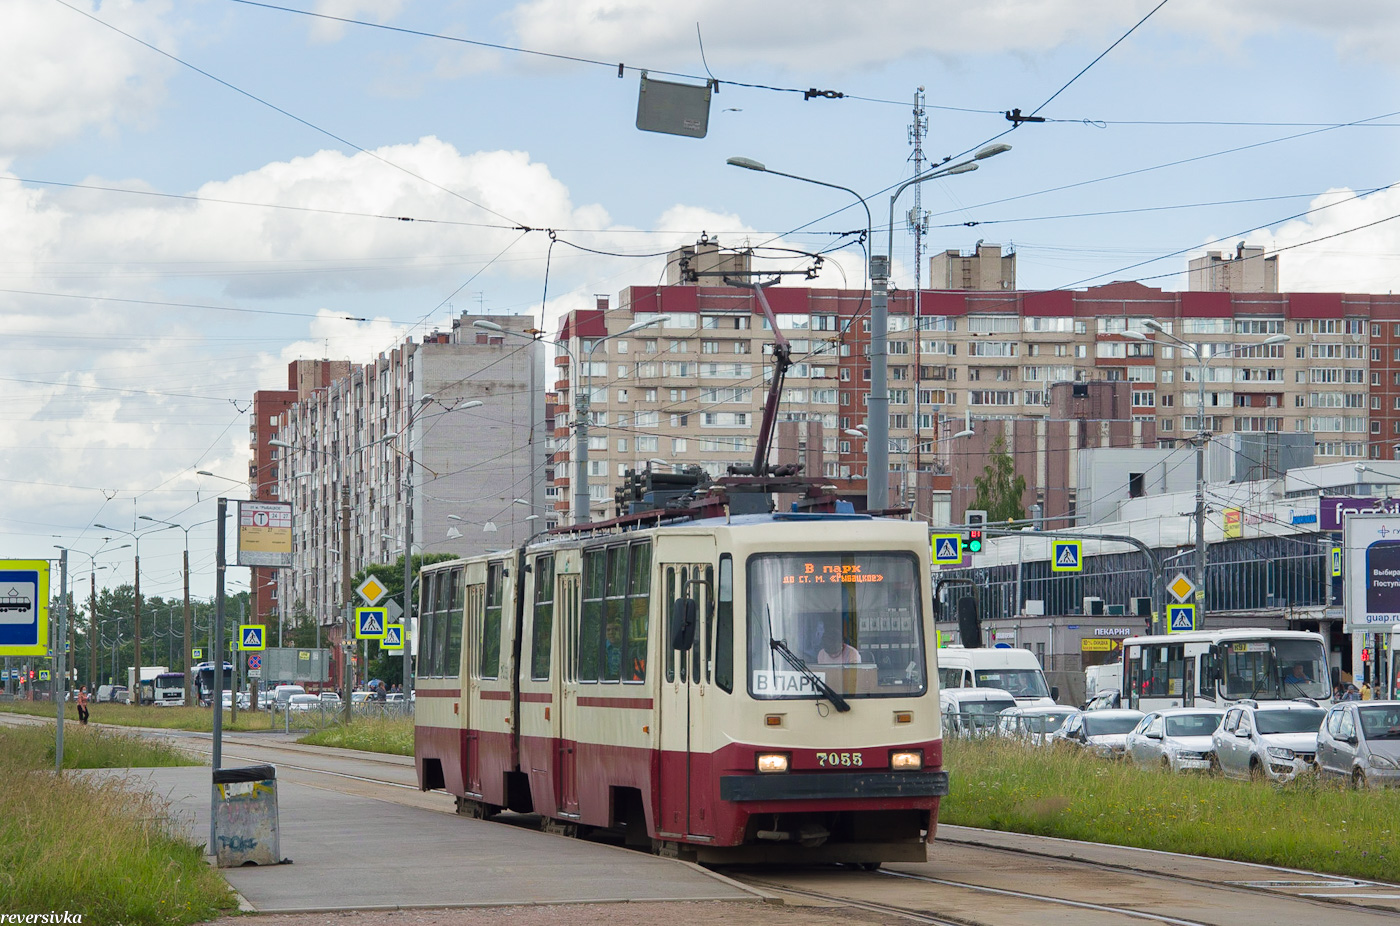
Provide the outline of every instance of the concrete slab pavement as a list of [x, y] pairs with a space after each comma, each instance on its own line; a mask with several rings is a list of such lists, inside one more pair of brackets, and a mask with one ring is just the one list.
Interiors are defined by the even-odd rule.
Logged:
[[[610, 846], [567, 839], [492, 822], [469, 819], [280, 780], [278, 788], [281, 856], [292, 859], [291, 865], [226, 869], [222, 873], [253, 909], [260, 912], [297, 912], [532, 904], [707, 900], [758, 901], [762, 895], [698, 867]], [[206, 766], [88, 773], [129, 776], [170, 800], [177, 823], [197, 846], [208, 842], [211, 773]]]

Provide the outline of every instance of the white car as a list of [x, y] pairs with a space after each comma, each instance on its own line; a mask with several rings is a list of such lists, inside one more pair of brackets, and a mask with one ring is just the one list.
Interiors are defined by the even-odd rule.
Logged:
[[1125, 746], [1129, 758], [1137, 765], [1147, 767], [1159, 767], [1175, 772], [1209, 770], [1214, 753], [1212, 735], [1224, 717], [1224, 711], [1215, 709], [1175, 708], [1148, 713], [1126, 739]]
[[1050, 745], [1051, 737], [1076, 710], [1070, 707], [1039, 707], [1018, 707], [1006, 709], [1000, 713], [997, 726], [998, 735], [1022, 740], [1032, 745]]
[[942, 709], [944, 735], [966, 737], [989, 736], [995, 733], [999, 715], [1004, 710], [1016, 707], [1016, 701], [1008, 691], [992, 688], [966, 688], [944, 689], [940, 691], [940, 701]]
[[323, 702], [343, 703], [338, 692], [330, 691], [324, 691], [319, 694], [319, 699]]
[[1105, 709], [1094, 711], [1078, 711], [1071, 715], [1053, 735], [1053, 744], [1086, 750], [1106, 758], [1124, 758], [1127, 736], [1140, 722], [1145, 715], [1140, 711], [1121, 709]]
[[1313, 768], [1318, 744], [1318, 732], [1327, 712], [1310, 701], [1269, 702], [1261, 706], [1252, 701], [1240, 701], [1231, 706], [1213, 737], [1215, 760], [1220, 771], [1228, 777], [1286, 782]]
[[296, 694], [289, 697], [286, 704], [287, 710], [291, 712], [320, 710], [324, 700], [315, 695], [307, 694]]

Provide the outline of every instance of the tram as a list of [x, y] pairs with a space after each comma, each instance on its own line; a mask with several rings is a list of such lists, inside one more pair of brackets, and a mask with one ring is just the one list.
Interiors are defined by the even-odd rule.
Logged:
[[635, 516], [499, 553], [426, 566], [422, 574], [414, 760], [421, 788], [451, 791], [462, 813], [482, 817], [503, 809], [540, 814], [546, 828], [569, 834], [592, 828], [620, 829], [629, 844], [700, 861], [836, 861], [863, 864], [924, 859], [948, 780], [943, 768], [930, 601], [930, 553], [924, 524], [855, 514], [792, 511], [673, 521]]

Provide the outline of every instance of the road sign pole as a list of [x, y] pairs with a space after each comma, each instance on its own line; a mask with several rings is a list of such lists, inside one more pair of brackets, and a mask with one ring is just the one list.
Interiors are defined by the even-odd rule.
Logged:
[[68, 596], [68, 585], [67, 548], [60, 548], [60, 603], [58, 613], [57, 633], [54, 638], [55, 648], [56, 669], [51, 685], [56, 703], [56, 714], [55, 771], [60, 775], [62, 771], [64, 744], [64, 721], [66, 685], [66, 660], [65, 645], [67, 638]]

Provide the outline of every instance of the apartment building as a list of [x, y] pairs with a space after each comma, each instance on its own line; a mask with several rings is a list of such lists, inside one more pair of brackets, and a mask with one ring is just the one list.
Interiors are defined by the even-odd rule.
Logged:
[[[268, 442], [277, 437], [282, 417], [297, 401], [305, 399], [318, 389], [324, 389], [337, 379], [350, 373], [349, 361], [299, 360], [289, 364], [287, 390], [260, 390], [254, 394], [249, 429], [251, 458], [248, 479], [249, 499], [276, 502], [280, 497], [280, 483], [277, 457], [279, 450]], [[278, 609], [278, 569], [263, 567], [251, 567], [251, 600], [253, 620], [265, 624], [274, 623]]]
[[[888, 361], [891, 507], [905, 497], [901, 487], [948, 472], [956, 434], [979, 422], [1055, 419], [1051, 390], [1055, 383], [1124, 383], [1119, 413], [1129, 426], [1122, 441], [1170, 446], [1204, 428], [1213, 433], [1311, 433], [1318, 462], [1396, 458], [1400, 443], [1400, 295], [1167, 292], [1130, 281], [1078, 291], [929, 290], [916, 294], [900, 290], [889, 297]], [[585, 379], [592, 390], [589, 483], [592, 517], [603, 517], [623, 472], [654, 459], [698, 465], [717, 477], [731, 464], [752, 462], [755, 436], [771, 369], [771, 333], [751, 290], [725, 286], [676, 284], [626, 287], [613, 305], [608, 299], [562, 318], [558, 336], [571, 354], [557, 356], [556, 507], [567, 512], [571, 503], [569, 455], [575, 399]], [[765, 291], [796, 361], [784, 384], [779, 419], [821, 424], [821, 473], [846, 498], [864, 503], [865, 449], [861, 435], [869, 389], [869, 293], [862, 290], [774, 287]], [[625, 328], [648, 320], [656, 324], [619, 337]], [[1039, 489], [1055, 482], [1041, 466]]]
[[1016, 256], [1014, 252], [1003, 253], [1001, 246], [978, 241], [970, 254], [965, 254], [957, 250], [948, 250], [931, 256], [929, 260], [929, 281], [931, 289], [997, 291], [1016, 290]]
[[1265, 256], [1264, 247], [1248, 247], [1240, 241], [1233, 257], [1218, 251], [1210, 251], [1203, 257], [1192, 259], [1188, 266], [1188, 288], [1193, 291], [1254, 293], [1278, 293], [1278, 255]]
[[[278, 602], [284, 617], [296, 611], [314, 616], [328, 630], [327, 639], [338, 639], [344, 566], [352, 573], [371, 563], [393, 563], [411, 545], [412, 552], [469, 555], [519, 544], [547, 523], [543, 372], [539, 342], [527, 333], [529, 317], [463, 314], [448, 331], [409, 341], [365, 364], [349, 366], [343, 376], [299, 396], [278, 419], [276, 440], [290, 447], [269, 445], [279, 498], [294, 505], [294, 566], [280, 571]], [[350, 529], [349, 551], [342, 551], [342, 513], [348, 506]], [[474, 328], [475, 320], [488, 320], [508, 333]]]

